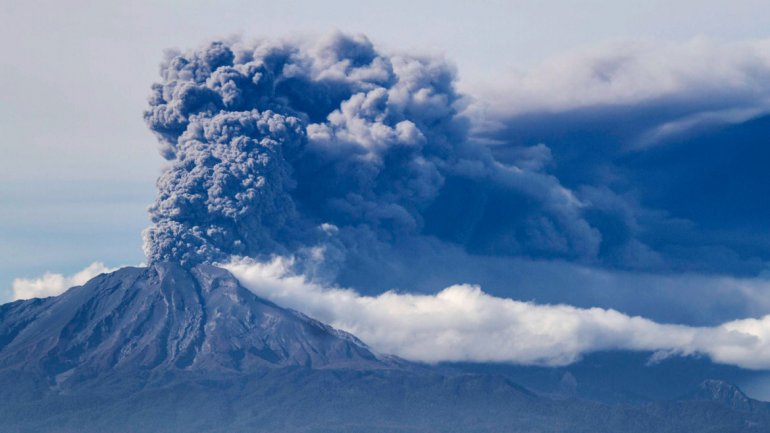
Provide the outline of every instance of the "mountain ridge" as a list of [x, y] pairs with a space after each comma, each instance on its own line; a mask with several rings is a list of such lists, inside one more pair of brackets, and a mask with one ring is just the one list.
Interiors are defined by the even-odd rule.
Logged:
[[770, 404], [750, 400], [749, 408], [732, 406], [736, 393], [729, 383], [705, 389], [713, 392], [679, 401], [612, 404], [567, 396], [552, 397], [527, 389], [504, 375], [475, 372], [418, 364], [375, 353], [356, 337], [294, 311], [285, 309], [246, 290], [229, 271], [205, 264], [191, 268], [169, 263], [157, 263], [145, 268], [126, 268], [99, 276], [56, 297], [0, 304], [0, 417], [0, 432], [72, 433], [281, 432], [380, 432], [397, 433], [454, 432], [631, 433], [698, 431], [763, 433], [770, 431]]
[[0, 368], [37, 369], [51, 376], [72, 375], [83, 369], [102, 371], [121, 369], [155, 370], [168, 368], [213, 371], [248, 371], [258, 367], [307, 366], [317, 368], [335, 367], [354, 368], [388, 368], [398, 362], [396, 358], [376, 355], [362, 342], [350, 334], [340, 331], [295, 311], [282, 308], [249, 292], [228, 271], [208, 265], [199, 265], [188, 270], [175, 264], [161, 263], [145, 268], [124, 268], [112, 273], [99, 275], [82, 286], [74, 287], [58, 297], [12, 303], [0, 307]]

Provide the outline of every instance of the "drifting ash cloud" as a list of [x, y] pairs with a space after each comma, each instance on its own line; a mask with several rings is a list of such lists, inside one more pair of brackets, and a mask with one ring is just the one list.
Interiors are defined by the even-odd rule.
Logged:
[[290, 271], [293, 265], [291, 259], [278, 257], [268, 262], [240, 259], [225, 265], [244, 285], [258, 295], [284, 306], [295, 309], [358, 336], [378, 351], [394, 354], [410, 360], [432, 363], [446, 361], [507, 362], [529, 365], [561, 366], [575, 362], [588, 353], [611, 350], [652, 351], [658, 360], [669, 356], [706, 355], [716, 362], [751, 369], [770, 369], [770, 315], [757, 319], [736, 320], [712, 327], [697, 327], [658, 323], [642, 317], [632, 317], [612, 309], [592, 308], [578, 308], [566, 305], [541, 305], [492, 296], [482, 291], [480, 287], [466, 284], [453, 285], [433, 295], [388, 292], [375, 296], [362, 296], [354, 290], [320, 285]]
[[477, 99], [464, 114], [473, 118], [473, 137], [486, 139], [498, 161], [510, 161], [522, 154], [521, 147], [541, 143], [550, 151], [547, 170], [584, 205], [580, 214], [600, 235], [598, 255], [602, 264], [621, 269], [661, 272], [697, 272], [705, 274], [757, 275], [767, 270], [770, 247], [765, 229], [770, 209], [761, 198], [767, 195], [764, 166], [757, 161], [767, 161], [765, 139], [770, 129], [770, 55], [768, 39], [727, 42], [700, 37], [685, 41], [633, 41], [610, 44], [556, 56], [526, 70], [507, 71], [482, 85], [466, 87]]

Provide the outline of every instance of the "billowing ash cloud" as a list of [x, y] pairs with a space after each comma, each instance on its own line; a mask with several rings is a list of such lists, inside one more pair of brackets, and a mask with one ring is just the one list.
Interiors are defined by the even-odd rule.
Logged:
[[202, 261], [223, 261], [232, 255], [256, 257], [305, 251], [320, 244], [339, 261], [350, 257], [377, 256], [377, 251], [394, 240], [427, 234], [456, 243], [476, 252], [574, 257], [592, 261], [598, 251], [601, 236], [582, 218], [583, 203], [545, 171], [551, 157], [546, 146], [533, 146], [505, 165], [494, 159], [486, 147], [472, 142], [468, 136], [468, 122], [458, 114], [464, 101], [455, 89], [455, 69], [439, 58], [382, 54], [365, 38], [336, 34], [317, 43], [260, 42], [253, 45], [215, 43], [194, 52], [171, 54], [162, 66], [162, 81], [154, 86], [145, 120], [160, 140], [162, 154], [170, 163], [158, 182], [159, 195], [151, 210], [153, 226], [145, 232], [145, 250], [150, 261], [173, 260], [191, 264]]
[[300, 119], [267, 111], [250, 110], [243, 112], [221, 112], [211, 116], [197, 116], [191, 119], [177, 146], [168, 149], [174, 156], [173, 163], [163, 174], [158, 182], [160, 193], [151, 210], [155, 225], [145, 232], [147, 253], [150, 260], [180, 260], [186, 262], [219, 259], [225, 254], [240, 254], [253, 255], [280, 245], [276, 239], [297, 219], [294, 205], [287, 192], [292, 187], [291, 168], [283, 155], [303, 145], [304, 129]]

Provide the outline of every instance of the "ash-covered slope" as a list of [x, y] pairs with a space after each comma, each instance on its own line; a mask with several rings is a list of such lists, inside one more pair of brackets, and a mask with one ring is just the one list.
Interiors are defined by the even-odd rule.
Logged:
[[159, 263], [146, 268], [125, 268], [113, 273], [100, 275], [83, 286], [73, 288], [58, 297], [16, 302], [0, 306], [0, 368], [40, 373], [58, 383], [78, 378], [122, 371], [160, 371], [173, 370], [220, 372], [248, 372], [263, 367], [300, 366], [318, 368], [385, 368], [395, 361], [376, 356], [358, 339], [296, 312], [278, 307], [243, 288], [228, 271], [208, 265], [199, 265], [189, 270], [172, 263]]
[[637, 404], [608, 404], [568, 398], [551, 398], [531, 392], [502, 375], [470, 373], [418, 365], [374, 353], [353, 336], [262, 299], [243, 288], [229, 272], [206, 264], [187, 269], [175, 264], [161, 263], [145, 268], [127, 268], [100, 276], [57, 297], [15, 302], [0, 307], [0, 433], [112, 433], [356, 432], [506, 432], [597, 433], [770, 432], [770, 409], [767, 404], [748, 399], [746, 404], [736, 405], [734, 388], [708, 386], [712, 393], [674, 402], [648, 402]]

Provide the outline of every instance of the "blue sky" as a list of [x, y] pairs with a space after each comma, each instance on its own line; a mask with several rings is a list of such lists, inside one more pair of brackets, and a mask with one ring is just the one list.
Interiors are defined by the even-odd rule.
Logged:
[[[636, 239], [643, 245], [629, 258], [609, 251], [597, 261], [582, 261], [571, 255], [555, 257], [571, 266], [610, 274], [625, 287], [587, 290], [577, 295], [531, 276], [515, 290], [503, 283], [511, 273], [529, 275], [533, 265], [489, 264], [488, 274], [472, 276], [499, 294], [583, 305], [623, 306], [625, 312], [645, 312], [645, 298], [630, 288], [647, 278], [668, 278], [674, 272], [708, 280], [702, 285], [716, 293], [726, 290], [707, 275], [753, 278], [762, 275], [770, 241], [764, 225], [766, 180], [762, 168], [766, 85], [750, 71], [764, 71], [758, 43], [769, 36], [765, 19], [770, 13], [767, 2], [741, 1], [728, 4], [716, 1], [650, 2], [486, 2], [482, 4], [394, 2], [364, 7], [354, 2], [319, 3], [313, 2], [130, 2], [15, 2], [3, 5], [0, 35], [11, 43], [4, 48], [0, 86], [0, 129], [4, 134], [0, 170], [0, 299], [9, 299], [12, 278], [33, 277], [47, 271], [70, 274], [97, 260], [113, 266], [143, 262], [139, 232], [149, 224], [146, 208], [155, 198], [154, 184], [164, 162], [157, 154], [155, 138], [142, 120], [151, 83], [158, 80], [158, 65], [166, 48], [192, 49], [209, 40], [239, 34], [249, 38], [325, 34], [335, 29], [366, 34], [380, 49], [441, 54], [457, 66], [459, 90], [480, 100], [475, 111], [478, 138], [490, 141], [498, 160], [521, 159], [521, 147], [545, 143], [552, 155], [545, 170], [565, 187], [602, 204], [601, 212], [584, 217], [604, 234], [604, 246]], [[414, 284], [428, 291], [451, 278], [416, 276], [392, 285]], [[749, 310], [746, 305], [723, 308], [721, 320], [764, 311]], [[603, 85], [583, 73], [606, 67], [613, 85]], [[686, 320], [705, 323], [711, 307], [695, 306]], [[690, 297], [679, 298], [667, 291], [673, 309], [692, 304]], [[548, 261], [555, 258], [525, 249], [515, 254]], [[471, 252], [490, 254], [491, 243], [478, 241]], [[345, 281], [365, 286], [354, 274]], [[713, 304], [723, 303], [715, 294]]]

